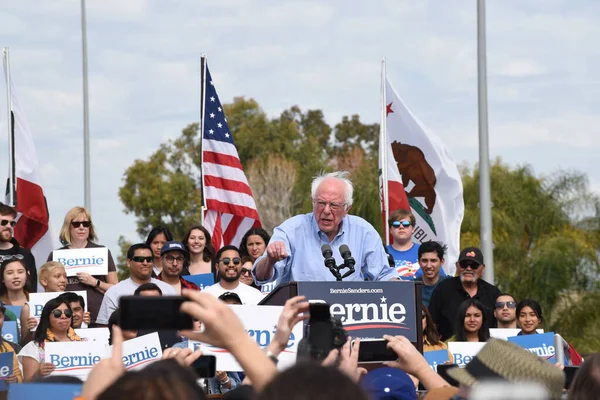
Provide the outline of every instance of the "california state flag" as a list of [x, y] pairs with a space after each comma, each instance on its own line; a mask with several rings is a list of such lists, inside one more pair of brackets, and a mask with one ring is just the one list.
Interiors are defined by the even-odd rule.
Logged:
[[463, 189], [461, 177], [456, 164], [442, 141], [428, 130], [408, 109], [392, 86], [386, 75], [384, 103], [385, 111], [382, 115], [386, 132], [381, 141], [381, 150], [386, 152], [385, 157], [379, 157], [386, 160], [387, 166], [380, 166], [386, 169], [390, 204], [393, 204], [391, 197], [394, 193], [394, 188], [402, 188], [405, 192], [412, 211], [416, 219], [416, 225], [412, 240], [420, 243], [431, 240], [439, 241], [448, 246], [445, 267], [446, 272], [453, 275], [460, 248], [460, 229], [464, 213]]
[[[14, 156], [16, 183], [16, 193], [14, 206], [19, 214], [14, 233], [16, 239], [22, 247], [30, 250], [35, 258], [38, 270], [44, 264], [50, 252], [55, 248], [52, 238], [49, 225], [49, 215], [47, 205], [42, 186], [38, 158], [25, 115], [18, 100], [16, 90], [11, 78], [9, 79], [11, 87], [11, 107], [12, 129], [14, 133]], [[6, 54], [3, 54], [3, 64], [5, 76], [7, 75], [7, 65]]]

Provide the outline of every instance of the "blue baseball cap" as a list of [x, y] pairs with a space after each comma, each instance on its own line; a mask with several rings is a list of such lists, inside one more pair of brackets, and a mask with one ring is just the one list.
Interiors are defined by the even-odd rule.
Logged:
[[373, 400], [416, 400], [416, 389], [414, 384], [410, 377], [403, 371], [396, 368], [386, 367], [382, 367], [373, 370], [366, 374], [362, 380], [361, 385]]
[[173, 251], [180, 251], [185, 254], [189, 253], [185, 247], [182, 243], [175, 241], [167, 241], [163, 246], [160, 253], [161, 256], [165, 254], [166, 253]]

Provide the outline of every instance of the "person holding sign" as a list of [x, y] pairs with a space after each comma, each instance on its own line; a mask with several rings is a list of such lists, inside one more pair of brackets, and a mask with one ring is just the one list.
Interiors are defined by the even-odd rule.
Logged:
[[44, 354], [45, 342], [58, 342], [81, 341], [81, 338], [77, 335], [72, 327], [72, 317], [73, 313], [67, 300], [60, 296], [47, 302], [42, 311], [39, 324], [35, 332], [33, 341], [30, 342], [19, 352], [18, 357], [23, 366], [24, 381], [33, 381], [36, 379], [50, 374], [56, 368], [53, 364], [45, 361]]
[[[88, 308], [91, 315], [91, 325], [95, 324], [99, 309], [103, 299], [104, 293], [112, 286], [118, 282], [115, 264], [109, 249], [108, 252], [108, 275], [91, 275], [85, 272], [80, 272], [75, 276], [69, 278], [66, 291], [87, 291]], [[60, 233], [60, 241], [65, 245], [58, 250], [99, 248], [105, 247], [94, 243], [97, 238], [95, 229], [91, 219], [90, 213], [84, 208], [79, 206], [73, 208], [67, 212]], [[48, 262], [53, 259], [52, 251], [48, 258]]]
[[207, 229], [200, 225], [197, 225], [190, 228], [186, 233], [183, 239], [183, 243], [189, 254], [189, 259], [184, 267], [183, 275], [194, 275], [214, 273], [214, 270], [212, 264], [212, 259], [216, 253], [211, 241], [211, 236]]
[[[21, 349], [21, 348], [18, 344], [5, 340], [3, 336], [0, 334], [0, 353], [13, 353], [13, 359], [12, 374], [4, 378], [7, 383], [21, 383], [23, 379], [19, 365], [16, 355]], [[0, 305], [0, 333], [4, 324], [6, 308], [2, 305]], [[2, 368], [0, 368], [1, 373]]]
[[31, 291], [28, 284], [28, 273], [22, 260], [14, 258], [5, 258], [0, 267], [0, 299], [5, 305], [24, 306], [27, 302]]

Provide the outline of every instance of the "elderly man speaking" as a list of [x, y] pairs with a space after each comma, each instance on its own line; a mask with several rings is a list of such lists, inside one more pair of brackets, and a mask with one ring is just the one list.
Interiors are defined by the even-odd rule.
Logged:
[[348, 245], [356, 262], [356, 270], [344, 280], [349, 281], [380, 280], [399, 279], [396, 270], [390, 267], [380, 236], [374, 228], [362, 218], [348, 214], [353, 202], [353, 185], [347, 177], [348, 172], [343, 171], [329, 173], [318, 176], [313, 180], [311, 189], [313, 212], [290, 218], [276, 228], [264, 254], [254, 262], [252, 273], [258, 286], [273, 281], [281, 283], [293, 281], [331, 281], [336, 279], [324, 263], [321, 247], [325, 244], [330, 245], [337, 265], [342, 263], [343, 259], [339, 251], [339, 246]]

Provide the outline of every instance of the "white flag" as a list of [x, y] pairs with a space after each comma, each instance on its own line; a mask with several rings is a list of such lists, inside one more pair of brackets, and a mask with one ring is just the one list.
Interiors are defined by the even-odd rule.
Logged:
[[[416, 220], [416, 224], [413, 238], [420, 243], [425, 241], [436, 240], [449, 246], [444, 270], [453, 277], [460, 248], [460, 229], [464, 213], [463, 189], [461, 177], [455, 162], [440, 138], [428, 131], [407, 108], [386, 77], [386, 118], [387, 140], [389, 144], [388, 157], [388, 170], [398, 171], [410, 205]], [[393, 181], [399, 174], [388, 174], [388, 181]]]

